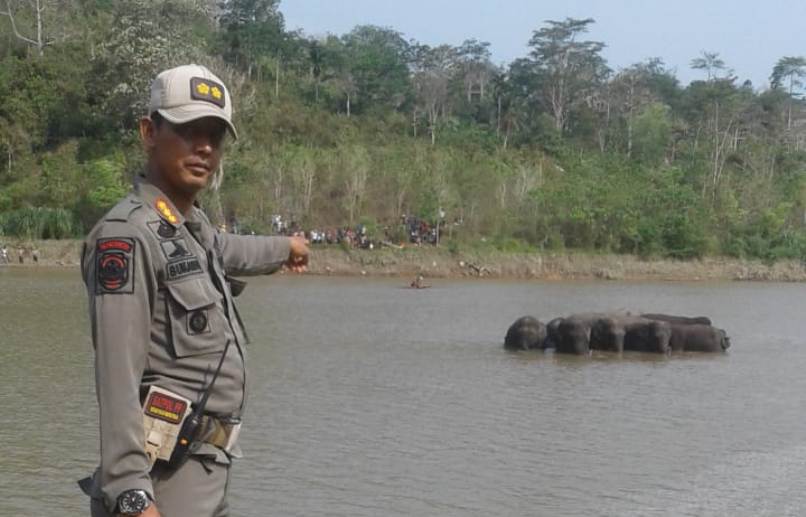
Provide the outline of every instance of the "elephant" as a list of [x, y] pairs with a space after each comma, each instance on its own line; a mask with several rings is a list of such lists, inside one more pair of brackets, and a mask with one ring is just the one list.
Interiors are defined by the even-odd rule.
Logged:
[[557, 331], [559, 338], [555, 344], [557, 353], [563, 353], [583, 355], [590, 353], [590, 334], [591, 322], [581, 318], [571, 316], [562, 320], [559, 324]]
[[594, 322], [591, 328], [590, 343], [590, 348], [594, 350], [601, 350], [617, 352], [622, 352], [624, 348], [624, 341], [626, 329], [626, 325], [630, 322], [634, 321], [637, 317], [633, 316], [614, 316], [602, 317]]
[[669, 342], [671, 335], [671, 329], [668, 323], [630, 315], [618, 315], [598, 319], [591, 328], [590, 345], [591, 349], [619, 352], [627, 350], [666, 353], [669, 348]]
[[565, 318], [559, 317], [551, 320], [546, 326], [547, 336], [544, 342], [544, 348], [547, 349], [552, 348], [552, 349], [556, 348], [560, 338], [559, 329], [560, 325]]
[[711, 325], [712, 323], [708, 317], [701, 316], [697, 317], [690, 317], [678, 316], [656, 313], [645, 313], [640, 315], [641, 317], [653, 320], [661, 321], [665, 321], [672, 324], [694, 324]]
[[672, 332], [672, 328], [670, 323], [663, 321], [657, 321], [639, 317], [624, 324], [624, 350], [661, 353], [664, 354], [670, 352], [670, 343]]
[[591, 349], [591, 331], [595, 324], [602, 319], [622, 316], [622, 313], [581, 313], [574, 314], [566, 318], [562, 318], [557, 327], [556, 352], [561, 353], [578, 354], [580, 355], [589, 353]]
[[543, 349], [546, 338], [546, 327], [542, 322], [531, 316], [524, 316], [517, 319], [509, 328], [505, 337], [504, 348], [511, 350], [520, 350]]
[[670, 344], [672, 351], [718, 352], [726, 351], [730, 346], [730, 339], [724, 330], [709, 325], [699, 324], [688, 325], [682, 324], [672, 324], [672, 334]]

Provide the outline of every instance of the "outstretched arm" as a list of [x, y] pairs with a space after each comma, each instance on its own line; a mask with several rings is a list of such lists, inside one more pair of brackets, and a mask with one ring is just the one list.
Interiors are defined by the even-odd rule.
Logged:
[[254, 236], [245, 236], [226, 233], [218, 233], [216, 237], [219, 242], [219, 247], [227, 274], [234, 276], [268, 274], [274, 273], [284, 265], [294, 272], [302, 272], [307, 268], [309, 252], [306, 240], [302, 237]]

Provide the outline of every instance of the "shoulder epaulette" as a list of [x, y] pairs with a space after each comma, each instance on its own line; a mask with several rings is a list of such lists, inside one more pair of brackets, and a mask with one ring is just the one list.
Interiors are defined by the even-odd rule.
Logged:
[[121, 201], [108, 212], [104, 219], [107, 221], [128, 221], [131, 215], [134, 211], [142, 206], [142, 202], [131, 194]]

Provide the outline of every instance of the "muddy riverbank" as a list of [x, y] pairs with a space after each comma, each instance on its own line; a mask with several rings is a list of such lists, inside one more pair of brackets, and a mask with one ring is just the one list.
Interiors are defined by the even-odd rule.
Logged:
[[[801, 261], [781, 261], [771, 264], [757, 261], [720, 257], [683, 261], [663, 259], [646, 259], [625, 255], [600, 255], [569, 253], [525, 253], [501, 252], [494, 250], [452, 252], [444, 248], [437, 249], [432, 247], [386, 248], [371, 250], [344, 249], [339, 246], [314, 246], [309, 274], [349, 276], [391, 276], [410, 277], [420, 274], [427, 278], [460, 278], [469, 277], [558, 280], [658, 280], [681, 281], [718, 280], [806, 281], [806, 267]], [[23, 267], [33, 267], [33, 249], [38, 250], [38, 266], [65, 267], [78, 267], [82, 241], [76, 240], [7, 242], [12, 267], [19, 267], [19, 248], [23, 249]]]

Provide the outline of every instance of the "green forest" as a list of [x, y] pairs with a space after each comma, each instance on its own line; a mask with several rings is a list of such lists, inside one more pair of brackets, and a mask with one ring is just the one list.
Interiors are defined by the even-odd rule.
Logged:
[[742, 82], [715, 50], [691, 57], [690, 65], [701, 77], [684, 86], [659, 56], [618, 70], [610, 67], [602, 54], [607, 42], [589, 40], [594, 19], [537, 20], [532, 34], [522, 35], [529, 52], [505, 66], [492, 63], [490, 45], [471, 36], [459, 46], [420, 44], [393, 28], [362, 25], [345, 34], [314, 37], [286, 29], [279, 0], [181, 1], [115, 0], [5, 0], [0, 5], [0, 233], [10, 238], [79, 238], [123, 195], [145, 162], [136, 131], [137, 119], [145, 114], [150, 81], [162, 69], [185, 63], [206, 64], [232, 91], [239, 140], [227, 143], [221, 189], [205, 195], [205, 209], [219, 222], [237, 219], [242, 228], [269, 234], [274, 213], [307, 229], [363, 225], [380, 240], [405, 241], [404, 216], [415, 216], [443, 228], [441, 247], [491, 246], [504, 251], [574, 251], [680, 258], [723, 256], [765, 259], [806, 259], [806, 56], [782, 56], [770, 68], [770, 87]]

